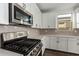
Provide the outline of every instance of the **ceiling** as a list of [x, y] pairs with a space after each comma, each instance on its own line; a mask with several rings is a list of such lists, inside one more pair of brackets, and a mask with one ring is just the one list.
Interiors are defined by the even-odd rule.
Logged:
[[76, 5], [77, 7], [77, 3], [37, 3], [37, 5], [42, 12], [46, 12], [59, 10], [63, 10], [66, 9], [64, 10], [69, 9], [73, 9]]

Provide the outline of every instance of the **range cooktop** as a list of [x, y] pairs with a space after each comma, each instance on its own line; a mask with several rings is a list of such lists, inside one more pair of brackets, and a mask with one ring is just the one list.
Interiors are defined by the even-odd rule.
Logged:
[[27, 55], [29, 52], [30, 54], [30, 52], [35, 46], [41, 42], [41, 40], [31, 39], [27, 39], [27, 37], [23, 37], [19, 39], [9, 40], [11, 41], [5, 41], [3, 44], [2, 48], [15, 52], [25, 55]]

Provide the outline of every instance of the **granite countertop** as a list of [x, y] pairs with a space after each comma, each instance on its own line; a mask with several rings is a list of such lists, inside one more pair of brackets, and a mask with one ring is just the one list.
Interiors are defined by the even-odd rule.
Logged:
[[0, 48], [0, 56], [22, 56], [22, 54], [20, 54], [10, 51]]

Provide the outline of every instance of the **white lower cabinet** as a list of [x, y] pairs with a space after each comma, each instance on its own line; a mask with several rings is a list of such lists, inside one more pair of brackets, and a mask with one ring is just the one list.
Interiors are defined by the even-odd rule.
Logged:
[[56, 37], [49, 37], [49, 41], [51, 41], [49, 43], [50, 49], [56, 49], [57, 51], [57, 41]]
[[76, 43], [77, 41], [76, 45], [77, 51], [75, 52], [79, 54], [79, 39], [77, 39]]
[[44, 53], [45, 49], [47, 46], [46, 42], [47, 44], [47, 42], [46, 38], [48, 37], [43, 37], [41, 40], [43, 45], [42, 50], [42, 56]]
[[36, 4], [37, 3], [31, 3], [30, 6], [31, 4], [30, 8], [31, 6], [31, 13], [33, 16], [33, 23], [32, 28], [41, 28], [42, 24], [41, 22], [41, 18], [42, 14], [40, 10]]
[[79, 54], [79, 40], [75, 39], [69, 39], [68, 42], [68, 52], [77, 53]]
[[46, 48], [50, 48], [50, 41], [49, 37], [46, 37], [45, 42], [45, 46]]
[[79, 39], [75, 37], [76, 38], [72, 37], [58, 37], [50, 36], [46, 36], [43, 40], [43, 51], [45, 51], [45, 48], [57, 50], [62, 51], [68, 52], [75, 53], [79, 54]]
[[60, 38], [58, 38], [58, 42], [57, 49], [63, 51], [67, 51], [67, 44], [68, 46], [67, 41], [69, 39], [62, 37]]
[[49, 37], [49, 49], [51, 49], [63, 51], [67, 51], [67, 38], [61, 37]]
[[42, 56], [44, 54], [45, 48], [45, 40], [44, 42], [45, 39], [44, 38], [41, 40], [43, 45], [42, 50]]

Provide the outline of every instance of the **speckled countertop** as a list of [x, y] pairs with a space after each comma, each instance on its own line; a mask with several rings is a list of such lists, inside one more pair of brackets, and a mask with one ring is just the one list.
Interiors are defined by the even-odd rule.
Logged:
[[29, 38], [40, 39], [41, 39], [45, 37], [61, 37], [72, 38], [79, 38], [79, 36], [67, 35], [35, 35], [37, 36], [32, 36]]
[[0, 56], [22, 56], [24, 55], [20, 54], [10, 51], [3, 49], [0, 48]]

